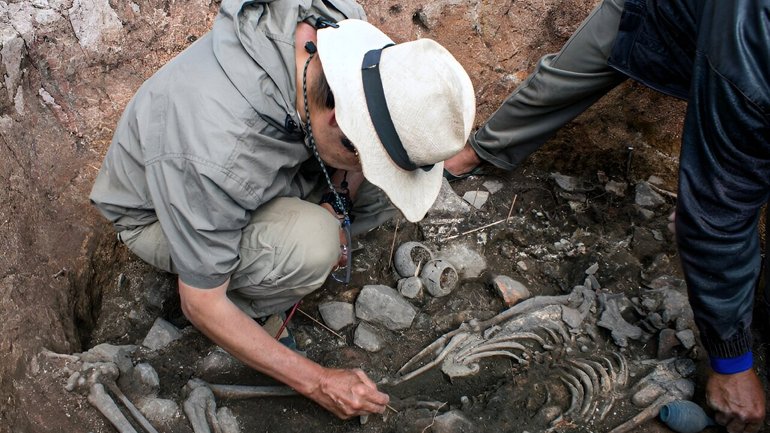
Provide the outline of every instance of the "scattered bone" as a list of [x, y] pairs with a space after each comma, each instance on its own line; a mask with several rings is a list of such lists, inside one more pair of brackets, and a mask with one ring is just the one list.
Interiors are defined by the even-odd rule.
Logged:
[[192, 380], [187, 383], [188, 391], [188, 397], [183, 406], [188, 419], [193, 429], [194, 433], [213, 433], [222, 433], [219, 425], [219, 421], [216, 416], [216, 404], [212, 390], [205, 384]]
[[637, 326], [630, 324], [622, 317], [618, 303], [618, 297], [609, 298], [605, 295], [600, 296], [605, 299], [604, 304], [604, 310], [601, 315], [601, 320], [596, 324], [611, 331], [612, 338], [617, 345], [625, 348], [628, 344], [628, 339], [639, 340], [642, 336], [642, 330]]
[[432, 296], [437, 297], [445, 296], [451, 293], [457, 285], [459, 278], [456, 270], [450, 263], [444, 260], [433, 260], [425, 264], [420, 275], [426, 289]]
[[179, 414], [179, 406], [174, 400], [151, 397], [139, 399], [137, 406], [144, 416], [150, 421], [162, 424], [165, 424], [169, 422]]

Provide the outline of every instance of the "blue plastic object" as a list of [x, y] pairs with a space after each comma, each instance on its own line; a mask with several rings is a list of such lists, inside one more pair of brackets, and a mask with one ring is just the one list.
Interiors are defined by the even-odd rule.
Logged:
[[659, 414], [661, 420], [672, 430], [679, 433], [696, 433], [700, 432], [709, 426], [715, 425], [714, 421], [709, 417], [701, 407], [692, 401], [684, 400], [678, 400], [667, 404], [662, 407]]

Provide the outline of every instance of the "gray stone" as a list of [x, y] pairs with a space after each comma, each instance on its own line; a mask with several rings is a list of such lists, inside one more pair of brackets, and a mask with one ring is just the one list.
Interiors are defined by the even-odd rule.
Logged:
[[167, 424], [179, 415], [179, 407], [173, 400], [151, 397], [139, 400], [137, 407], [142, 414], [151, 422], [161, 424]]
[[635, 195], [635, 203], [640, 206], [645, 207], [656, 207], [665, 203], [665, 199], [659, 194], [653, 190], [648, 182], [641, 182], [636, 185]]
[[503, 183], [499, 181], [493, 180], [487, 180], [481, 185], [483, 186], [488, 190], [490, 194], [493, 194], [501, 190], [503, 186]]
[[431, 215], [452, 215], [465, 214], [469, 213], [471, 209], [469, 205], [460, 198], [454, 191], [446, 179], [442, 178], [442, 185], [437, 198], [433, 205], [428, 212]]
[[605, 185], [605, 190], [610, 193], [616, 196], [620, 197], [624, 197], [628, 186], [625, 182], [608, 181]]
[[590, 191], [594, 189], [593, 185], [591, 185], [578, 178], [561, 174], [557, 172], [553, 172], [550, 176], [556, 183], [559, 187], [565, 191], [570, 192], [586, 192]]
[[484, 257], [466, 244], [454, 244], [446, 247], [437, 254], [437, 258], [442, 259], [450, 263], [455, 269], [461, 278], [475, 278], [480, 276], [487, 268], [487, 264]]
[[433, 426], [431, 427], [431, 431], [435, 433], [469, 433], [477, 431], [474, 425], [461, 411], [456, 410], [452, 410], [435, 417]]
[[241, 362], [218, 346], [216, 349], [212, 351], [201, 360], [198, 363], [196, 367], [196, 376], [202, 379], [207, 380], [234, 371], [242, 366]]
[[152, 350], [158, 350], [163, 348], [172, 342], [182, 337], [181, 334], [175, 326], [161, 318], [157, 318], [152, 327], [143, 341], [142, 345]]
[[680, 331], [676, 332], [676, 336], [683, 346], [688, 350], [695, 346], [696, 340], [694, 333], [691, 329], [685, 329]]
[[648, 209], [646, 209], [638, 205], [635, 205], [636, 210], [641, 218], [646, 221], [648, 221], [655, 217], [655, 213], [652, 211]]
[[585, 274], [589, 275], [593, 275], [598, 271], [599, 265], [598, 263], [594, 263], [585, 270]]
[[82, 47], [92, 51], [101, 51], [101, 45], [105, 42], [117, 42], [123, 27], [120, 19], [117, 14], [110, 5], [108, 0], [74, 0], [72, 6], [68, 11], [71, 24], [79, 43]]
[[219, 422], [219, 425], [221, 433], [240, 433], [241, 429], [240, 425], [236, 417], [233, 412], [228, 407], [222, 407], [217, 409], [216, 417]]
[[674, 356], [674, 348], [681, 344], [679, 340], [676, 335], [676, 331], [672, 329], [667, 328], [662, 330], [659, 335], [657, 358], [662, 360], [670, 358]]
[[356, 329], [354, 335], [354, 344], [363, 349], [370, 352], [376, 352], [382, 349], [383, 344], [381, 339], [377, 333], [375, 328], [365, 323], [360, 323]]
[[407, 298], [412, 299], [418, 297], [424, 285], [421, 278], [414, 276], [406, 278], [403, 278], [398, 281], [398, 290], [400, 294]]
[[523, 271], [527, 271], [528, 269], [526, 262], [522, 261], [518, 261], [517, 263], [517, 267]]
[[335, 331], [337, 331], [356, 322], [355, 321], [354, 306], [350, 303], [334, 301], [325, 303], [319, 305], [319, 311], [325, 324]]
[[416, 309], [397, 292], [393, 288], [382, 285], [368, 285], [363, 287], [356, 301], [355, 308], [356, 316], [360, 319], [380, 324], [391, 330], [407, 329], [411, 324], [416, 314]]
[[156, 397], [159, 389], [159, 377], [155, 369], [149, 363], [140, 363], [135, 366], [131, 375], [132, 378], [130, 387], [134, 395], [138, 395], [146, 397]]
[[475, 190], [466, 192], [463, 196], [463, 200], [464, 200], [477, 209], [481, 209], [488, 199], [490, 194], [487, 191]]

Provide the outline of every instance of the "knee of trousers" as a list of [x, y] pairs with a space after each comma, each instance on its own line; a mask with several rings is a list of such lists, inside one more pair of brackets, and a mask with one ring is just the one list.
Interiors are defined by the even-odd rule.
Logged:
[[308, 280], [307, 284], [313, 284], [310, 280], [318, 280], [319, 284], [323, 282], [339, 259], [340, 255], [340, 223], [328, 211], [317, 205], [309, 204], [298, 219], [290, 232], [285, 239], [282, 249], [280, 262], [284, 263], [285, 270], [283, 274], [288, 275], [296, 272], [306, 275], [302, 280]]

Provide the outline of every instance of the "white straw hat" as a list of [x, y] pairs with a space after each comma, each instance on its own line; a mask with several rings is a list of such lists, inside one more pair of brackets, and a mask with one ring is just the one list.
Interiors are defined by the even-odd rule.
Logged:
[[[444, 160], [458, 153], [464, 146], [473, 125], [475, 110], [475, 97], [471, 81], [464, 69], [450, 53], [435, 41], [424, 39], [393, 45], [393, 41], [375, 27], [365, 21], [349, 19], [339, 22], [339, 27], [319, 30], [317, 35], [318, 51], [326, 78], [334, 95], [337, 122], [343, 132], [357, 149], [365, 178], [383, 190], [409, 221], [419, 221], [434, 203], [440, 189]], [[362, 67], [366, 57], [367, 66]]]

